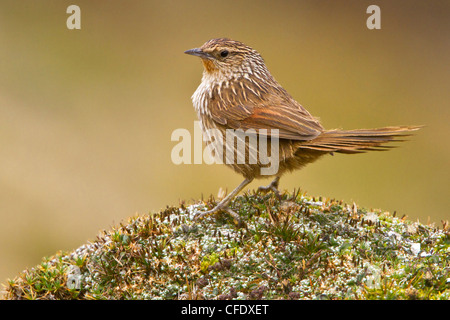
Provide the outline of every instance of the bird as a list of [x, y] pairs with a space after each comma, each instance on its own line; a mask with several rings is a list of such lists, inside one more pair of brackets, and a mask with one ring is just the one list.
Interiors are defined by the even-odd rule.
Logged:
[[[229, 208], [229, 204], [236, 195], [255, 179], [273, 176], [273, 181], [267, 186], [260, 186], [257, 191], [268, 192], [272, 191], [280, 198], [278, 189], [281, 176], [287, 172], [300, 169], [325, 155], [334, 153], [353, 154], [374, 150], [387, 150], [393, 147], [384, 144], [393, 141], [403, 141], [402, 137], [410, 135], [422, 126], [393, 126], [371, 129], [343, 130], [339, 129], [325, 130], [318, 118], [313, 116], [278, 83], [269, 71], [261, 54], [251, 47], [239, 41], [226, 38], [215, 38], [206, 42], [200, 47], [188, 50], [183, 53], [200, 58], [204, 68], [201, 82], [191, 98], [198, 117], [204, 138], [218, 157], [227, 155], [226, 161], [221, 161], [244, 177], [243, 181], [211, 210], [200, 212], [195, 216], [196, 220], [221, 212], [228, 212], [238, 224], [242, 223], [239, 215]], [[255, 137], [266, 138], [267, 142], [266, 148], [271, 150], [270, 154], [277, 155], [276, 171], [269, 174], [263, 174], [263, 169], [268, 167], [267, 159], [260, 157], [262, 153], [258, 148], [258, 142], [265, 141], [235, 134], [232, 141], [224, 141], [230, 131], [235, 133], [238, 131], [254, 133]], [[241, 153], [236, 152], [238, 143], [242, 143], [245, 147]], [[251, 159], [251, 153], [256, 150], [256, 159]], [[269, 153], [266, 149], [267, 158]]]

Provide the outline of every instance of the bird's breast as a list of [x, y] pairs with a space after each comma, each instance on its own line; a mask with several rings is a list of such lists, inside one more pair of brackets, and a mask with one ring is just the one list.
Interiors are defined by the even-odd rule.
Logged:
[[192, 96], [192, 99], [193, 105], [200, 119], [200, 114], [207, 114], [209, 113], [208, 106], [208, 101], [209, 91], [205, 83], [202, 80], [202, 82], [196, 90]]
[[222, 87], [227, 86], [229, 82], [226, 78], [224, 78], [219, 75], [215, 74], [213, 75], [209, 73], [205, 72], [205, 73], [199, 86], [194, 93], [192, 97], [193, 105], [199, 116], [204, 115], [211, 117], [210, 107], [209, 103], [213, 100], [217, 98], [216, 95], [220, 95]]

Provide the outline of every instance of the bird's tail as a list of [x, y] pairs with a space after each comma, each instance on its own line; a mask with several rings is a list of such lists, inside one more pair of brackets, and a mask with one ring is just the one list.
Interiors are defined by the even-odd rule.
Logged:
[[404, 141], [403, 137], [412, 135], [412, 132], [421, 128], [421, 126], [397, 126], [393, 127], [388, 127], [372, 129], [342, 130], [333, 130], [325, 131], [317, 137], [309, 141], [302, 143], [299, 148], [309, 149], [326, 152], [351, 153], [359, 153], [371, 150], [376, 150], [380, 151], [387, 150], [396, 146], [386, 146], [385, 143], [396, 141]]

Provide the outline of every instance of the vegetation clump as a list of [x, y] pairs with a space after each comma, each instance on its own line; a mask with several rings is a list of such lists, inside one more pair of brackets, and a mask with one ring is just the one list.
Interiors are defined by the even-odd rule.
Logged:
[[450, 228], [446, 221], [441, 228], [410, 221], [379, 210], [367, 210], [332, 199], [314, 198], [294, 190], [293, 194], [283, 193], [281, 200], [272, 194], [247, 193], [235, 199], [230, 206], [246, 223], [239, 227], [226, 213], [194, 222], [195, 212], [214, 207], [215, 201], [211, 199], [190, 206], [169, 207], [158, 213], [136, 216], [110, 230], [100, 232], [96, 240], [67, 253], [58, 253], [52, 257], [44, 259], [40, 265], [25, 271], [7, 283], [5, 298], [12, 299], [322, 299], [450, 299]]

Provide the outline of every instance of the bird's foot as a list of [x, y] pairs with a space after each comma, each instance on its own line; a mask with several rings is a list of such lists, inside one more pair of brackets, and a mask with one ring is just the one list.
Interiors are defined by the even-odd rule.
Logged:
[[258, 187], [258, 192], [267, 193], [270, 191], [274, 192], [277, 196], [278, 196], [280, 192], [279, 192], [278, 188], [271, 184], [270, 185], [264, 186], [262, 186]]
[[228, 204], [222, 204], [222, 202], [221, 202], [212, 209], [204, 212], [198, 212], [194, 219], [196, 221], [204, 218], [211, 215], [217, 214], [221, 212], [225, 212], [229, 214], [233, 219], [234, 223], [239, 227], [245, 226], [241, 218], [238, 214], [228, 207]]
[[269, 185], [265, 186], [262, 186], [258, 187], [258, 192], [261, 192], [266, 193], [270, 191], [271, 191], [276, 195], [280, 202], [281, 204], [282, 198], [281, 200], [281, 195], [278, 189], [279, 182], [279, 178], [277, 176]]
[[236, 195], [247, 185], [254, 179], [252, 178], [245, 178], [243, 182], [237, 187], [227, 196], [212, 209], [208, 211], [197, 214], [194, 219], [195, 220], [201, 219], [207, 216], [218, 213], [224, 211], [231, 215], [234, 221], [238, 226], [238, 227], [245, 226], [245, 223], [243, 223], [239, 215], [229, 208], [229, 204]]

